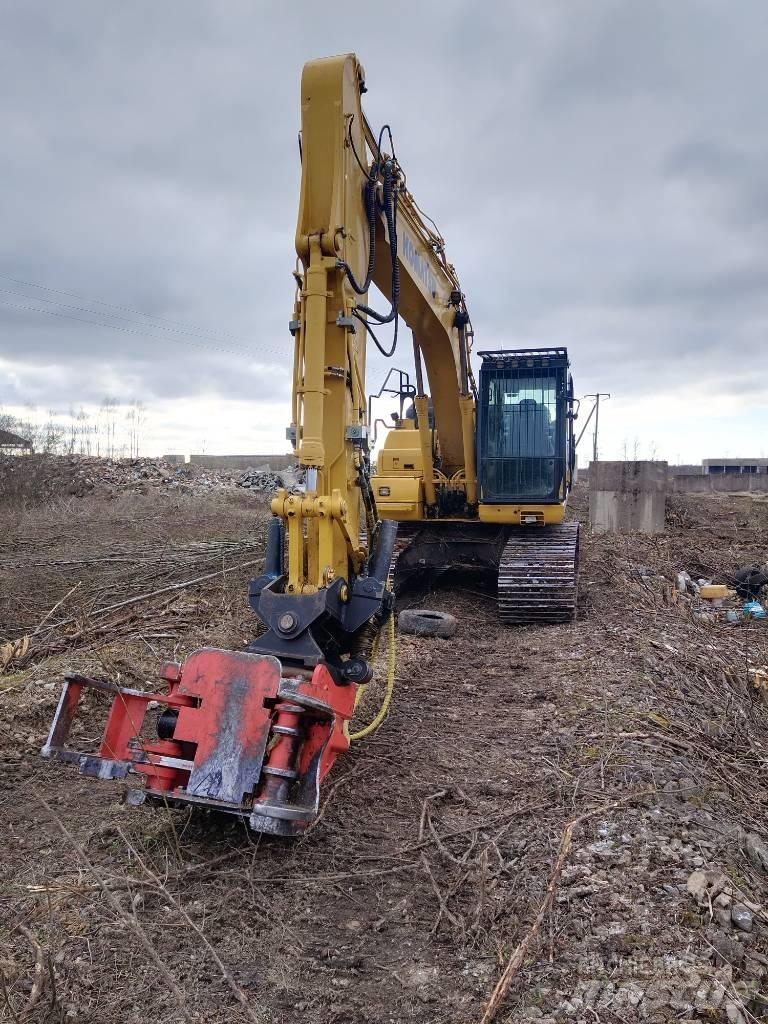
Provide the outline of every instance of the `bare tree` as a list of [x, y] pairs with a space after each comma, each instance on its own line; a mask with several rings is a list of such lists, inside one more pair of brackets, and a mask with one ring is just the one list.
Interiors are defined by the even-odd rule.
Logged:
[[131, 458], [139, 458], [140, 444], [143, 428], [145, 421], [145, 408], [142, 402], [137, 400], [133, 400], [127, 410], [125, 416], [128, 426], [129, 453]]
[[112, 458], [127, 456], [137, 459], [142, 448], [147, 418], [146, 408], [141, 401], [135, 399], [123, 406], [116, 398], [106, 396], [96, 409], [83, 405], [76, 408], [71, 405], [65, 414], [49, 408], [45, 417], [33, 406], [27, 406], [23, 414], [19, 415], [0, 408], [0, 427], [23, 437], [31, 443], [35, 451], [51, 454], [77, 454]]
[[90, 415], [81, 405], [76, 416], [76, 423], [78, 439], [78, 448], [80, 454], [91, 455], [91, 434]]
[[101, 403], [98, 414], [99, 428], [99, 454], [101, 454], [102, 443], [101, 439], [103, 434], [103, 454], [109, 458], [113, 458], [115, 454], [116, 432], [116, 423], [118, 404], [117, 400], [110, 396], [105, 396]]
[[52, 454], [60, 450], [64, 439], [64, 432], [62, 427], [56, 420], [56, 416], [55, 411], [48, 409], [48, 419], [42, 425], [38, 433], [37, 446], [37, 450], [41, 451], [46, 454]]

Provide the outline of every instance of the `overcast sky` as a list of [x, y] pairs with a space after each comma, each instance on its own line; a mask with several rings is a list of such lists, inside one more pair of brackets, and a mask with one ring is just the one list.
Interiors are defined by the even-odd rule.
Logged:
[[[610, 458], [627, 449], [679, 462], [726, 454], [768, 455], [768, 3], [764, 0], [536, 0], [477, 4], [446, 0], [387, 4], [186, 0], [69, 0], [65, 3], [0, 0], [0, 160], [0, 403], [6, 410], [30, 404], [41, 409], [97, 404], [107, 395], [143, 401], [149, 410], [146, 445], [151, 451], [283, 452], [289, 412], [293, 246], [299, 182], [297, 139], [301, 66], [308, 58], [355, 50], [367, 70], [367, 115], [376, 125], [388, 120], [415, 199], [441, 226], [467, 295], [479, 348], [568, 345], [578, 393], [611, 392], [602, 415], [601, 454]], [[369, 387], [376, 391], [387, 364], [378, 354], [369, 364]]]

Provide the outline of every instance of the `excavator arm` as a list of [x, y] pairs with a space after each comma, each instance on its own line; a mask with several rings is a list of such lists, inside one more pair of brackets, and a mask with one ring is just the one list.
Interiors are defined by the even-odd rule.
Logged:
[[[389, 598], [382, 591], [395, 533], [392, 522], [379, 523], [371, 477], [365, 363], [369, 335], [383, 351], [377, 332], [391, 323], [396, 341], [398, 316], [412, 329], [418, 390], [415, 399], [418, 446], [422, 468], [419, 506], [435, 507], [436, 485], [450, 479], [465, 490], [467, 503], [476, 503], [474, 448], [474, 405], [469, 358], [469, 318], [457, 276], [445, 256], [443, 240], [421, 214], [408, 188], [387, 126], [375, 136], [363, 115], [364, 71], [354, 54], [308, 62], [302, 75], [301, 194], [296, 238], [297, 288], [291, 329], [294, 339], [293, 404], [289, 435], [308, 478], [305, 495], [280, 490], [272, 503], [276, 551], [287, 549], [287, 567], [275, 561], [251, 588], [251, 605], [270, 629], [252, 648], [287, 660], [330, 659], [347, 676], [360, 632], [374, 615], [387, 614]], [[384, 314], [371, 308], [367, 292], [374, 283], [391, 306]], [[421, 365], [422, 356], [430, 384], [438, 442], [434, 435]], [[368, 596], [375, 578], [382, 607], [375, 610]], [[280, 627], [281, 621], [297, 623], [290, 631]], [[440, 470], [434, 465], [439, 450]]]
[[[375, 503], [371, 487], [365, 373], [367, 335], [389, 321], [396, 333], [398, 314], [413, 332], [418, 391], [415, 402], [423, 467], [423, 487], [427, 506], [435, 506], [435, 446], [421, 368], [423, 357], [431, 390], [443, 478], [460, 478], [470, 504], [475, 504], [474, 409], [469, 358], [469, 318], [455, 269], [446, 260], [443, 240], [420, 213], [395, 155], [381, 147], [385, 139], [394, 151], [388, 128], [375, 136], [363, 115], [360, 96], [365, 90], [363, 67], [353, 54], [308, 62], [302, 75], [301, 196], [296, 238], [298, 288], [291, 328], [295, 340], [292, 423], [289, 432], [301, 464], [308, 469], [307, 495], [303, 500], [280, 491], [272, 506], [288, 532], [288, 594], [313, 593], [341, 577], [347, 579], [359, 572], [371, 553], [360, 540], [361, 510], [366, 511], [368, 540], [376, 542]], [[392, 305], [386, 314], [378, 314], [368, 306], [368, 290], [372, 282]]]

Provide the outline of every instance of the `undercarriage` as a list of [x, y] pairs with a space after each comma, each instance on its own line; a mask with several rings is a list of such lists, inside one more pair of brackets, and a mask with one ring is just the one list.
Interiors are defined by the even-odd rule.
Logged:
[[544, 526], [501, 526], [478, 523], [442, 521], [434, 524], [427, 522], [400, 524], [390, 571], [390, 582], [397, 593], [407, 586], [453, 570], [464, 571], [483, 570], [491, 572], [497, 577], [497, 602], [501, 621], [512, 624], [569, 622], [575, 617], [578, 579], [578, 522]]

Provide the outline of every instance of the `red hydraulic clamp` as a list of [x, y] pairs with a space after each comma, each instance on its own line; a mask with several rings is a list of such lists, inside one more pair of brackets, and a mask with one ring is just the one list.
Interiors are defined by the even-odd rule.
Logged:
[[[160, 674], [170, 687], [167, 693], [146, 692], [79, 675], [68, 675], [42, 756], [78, 764], [81, 774], [105, 779], [124, 778], [131, 772], [146, 776], [146, 788], [128, 790], [128, 801], [138, 805], [146, 800], [176, 805], [195, 804], [247, 818], [253, 831], [288, 837], [299, 835], [318, 814], [320, 785], [339, 754], [350, 748], [346, 725], [354, 712], [356, 684], [339, 685], [323, 663], [311, 669], [286, 669], [276, 657], [206, 648], [193, 652], [182, 665], [174, 662], [164, 665]], [[114, 695], [98, 752], [92, 755], [67, 748], [66, 744], [84, 687]], [[154, 724], [157, 739], [142, 736], [148, 710], [154, 714], [155, 705], [165, 705]]]

